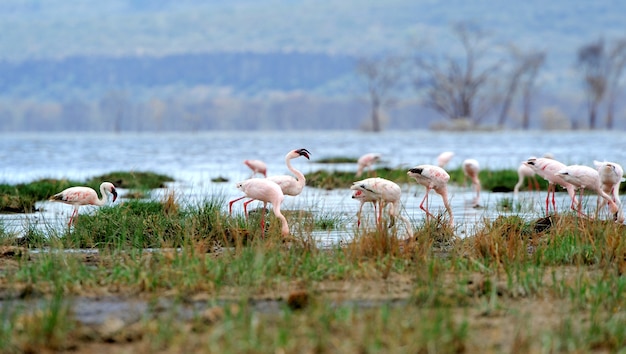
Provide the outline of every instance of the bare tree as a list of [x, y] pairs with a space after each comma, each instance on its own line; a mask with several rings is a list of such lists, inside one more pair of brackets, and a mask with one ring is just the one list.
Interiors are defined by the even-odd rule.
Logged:
[[121, 132], [123, 127], [123, 122], [128, 121], [130, 118], [131, 103], [127, 93], [124, 91], [113, 90], [108, 92], [105, 96], [101, 98], [99, 106], [101, 111], [112, 123], [113, 132], [117, 133]]
[[608, 74], [607, 93], [607, 117], [606, 119], [607, 129], [612, 129], [614, 125], [614, 118], [615, 104], [619, 91], [619, 84], [624, 68], [626, 65], [626, 38], [623, 38], [616, 41], [608, 54], [608, 58], [609, 66], [607, 76]]
[[545, 61], [545, 52], [534, 52], [526, 53], [522, 52], [515, 47], [511, 47], [511, 52], [513, 60], [513, 67], [508, 78], [508, 84], [506, 88], [501, 110], [498, 120], [498, 126], [503, 127], [510, 110], [510, 108], [517, 93], [519, 86], [521, 86], [523, 98], [523, 128], [528, 129], [530, 120], [529, 116], [530, 114], [531, 92], [539, 69]]
[[493, 75], [500, 69], [500, 62], [489, 63], [487, 56], [489, 49], [485, 40], [487, 36], [480, 29], [465, 23], [454, 25], [454, 33], [461, 43], [464, 57], [460, 58], [448, 57], [443, 60], [427, 60], [423, 58], [417, 58], [417, 64], [422, 76], [417, 83], [417, 88], [426, 88], [424, 104], [449, 119], [468, 119], [477, 123], [485, 117], [489, 110], [493, 109], [494, 104], [493, 97], [486, 92]]
[[585, 45], [578, 50], [578, 58], [577, 62], [578, 66], [582, 71], [584, 89], [587, 97], [589, 121], [589, 129], [596, 129], [598, 110], [601, 103], [607, 90], [608, 66], [608, 62], [605, 50], [605, 43], [603, 38], [594, 42]]
[[379, 58], [363, 58], [358, 61], [357, 66], [357, 73], [363, 77], [366, 81], [371, 108], [370, 112], [371, 124], [371, 130], [375, 132], [381, 131], [381, 124], [382, 110], [392, 105], [395, 101], [392, 94], [399, 81], [402, 72], [401, 67], [403, 60], [397, 57], [388, 56]]

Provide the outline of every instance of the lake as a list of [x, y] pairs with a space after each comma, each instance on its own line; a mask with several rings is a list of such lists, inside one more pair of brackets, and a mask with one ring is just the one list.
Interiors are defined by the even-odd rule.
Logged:
[[[0, 183], [24, 183], [43, 178], [64, 178], [79, 180], [114, 171], [153, 171], [171, 176], [177, 181], [169, 186], [182, 202], [194, 202], [216, 196], [229, 200], [242, 195], [234, 186], [235, 182], [248, 178], [252, 172], [242, 163], [246, 159], [262, 159], [268, 164], [268, 175], [289, 173], [284, 162], [284, 155], [291, 149], [306, 148], [311, 152], [311, 162], [303, 158], [292, 160], [293, 166], [304, 174], [322, 169], [347, 171], [356, 170], [355, 164], [319, 164], [319, 159], [331, 157], [356, 157], [369, 152], [379, 152], [383, 161], [377, 165], [406, 169], [421, 164], [434, 164], [438, 154], [444, 151], [454, 151], [455, 156], [446, 168], [457, 168], [466, 157], [478, 160], [482, 169], [515, 169], [530, 156], [540, 156], [549, 153], [564, 164], [581, 164], [593, 166], [593, 160], [606, 160], [623, 164], [626, 160], [626, 135], [622, 132], [592, 131], [564, 132], [514, 131], [474, 132], [389, 131], [380, 133], [370, 133], [351, 131], [317, 131], [287, 132], [233, 132], [112, 134], [80, 133], [0, 133]], [[497, 207], [502, 198], [514, 198], [511, 193], [481, 193], [481, 208], [473, 208], [471, 204], [473, 193], [469, 187], [451, 187], [450, 198], [455, 217], [455, 227], [459, 235], [469, 234], [479, 221], [504, 213]], [[352, 226], [359, 203], [351, 199], [350, 190], [328, 191], [307, 187], [299, 197], [286, 197], [282, 209], [306, 209], [325, 215], [335, 214], [345, 217]], [[34, 214], [0, 215], [5, 229], [19, 233], [34, 225], [38, 227], [64, 227], [73, 207], [55, 203], [43, 202], [38, 206], [44, 210]], [[415, 183], [403, 187], [403, 213], [414, 223], [420, 223], [425, 215], [419, 208], [425, 189]], [[543, 215], [545, 191], [520, 193], [521, 216], [538, 217]], [[327, 231], [314, 235], [324, 244], [353, 236], [353, 228]], [[430, 202], [431, 210], [442, 209], [441, 199], [433, 192]], [[566, 209], [569, 203], [565, 193], [559, 193], [559, 206]], [[210, 182], [215, 177], [226, 177], [230, 182], [220, 183]], [[152, 198], [158, 198], [167, 191], [155, 191]], [[242, 212], [241, 205], [235, 204], [234, 212]], [[369, 206], [364, 209], [364, 214], [372, 210]], [[89, 208], [81, 208], [82, 213], [89, 212]]]

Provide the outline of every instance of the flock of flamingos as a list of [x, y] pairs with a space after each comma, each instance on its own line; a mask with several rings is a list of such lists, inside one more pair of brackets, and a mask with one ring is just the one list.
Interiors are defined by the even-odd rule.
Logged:
[[[548, 156], [539, 158], [532, 157], [522, 163], [518, 169], [519, 180], [513, 191], [516, 195], [525, 178], [534, 178], [535, 174], [549, 181], [545, 215], [549, 215], [550, 204], [556, 213], [555, 193], [557, 184], [566, 189], [571, 199], [571, 207], [579, 216], [587, 217], [582, 210], [582, 197], [585, 190], [591, 190], [598, 194], [598, 203], [595, 217], [606, 204], [615, 222], [624, 223], [624, 217], [619, 196], [619, 186], [623, 178], [623, 169], [618, 163], [594, 161], [596, 168], [582, 165], [566, 165]], [[245, 160], [244, 162], [252, 171], [252, 175], [246, 180], [236, 183], [236, 188], [242, 191], [244, 195], [229, 202], [229, 214], [232, 214], [232, 203], [248, 198], [243, 204], [244, 214], [248, 216], [247, 205], [255, 200], [263, 202], [261, 221], [261, 230], [265, 229], [264, 213], [268, 202], [272, 205], [273, 212], [281, 222], [281, 235], [289, 236], [289, 226], [285, 217], [281, 212], [281, 206], [285, 195], [296, 196], [301, 193], [306, 183], [305, 176], [291, 165], [291, 160], [302, 156], [310, 160], [311, 153], [306, 149], [302, 148], [289, 151], [285, 157], [286, 165], [293, 175], [280, 175], [267, 177], [267, 169], [265, 163], [259, 160]], [[352, 197], [361, 203], [357, 214], [357, 226], [360, 226], [363, 205], [369, 202], [373, 203], [378, 226], [380, 225], [384, 208], [390, 203], [388, 213], [392, 220], [397, 217], [403, 221], [409, 236], [413, 234], [409, 220], [400, 213], [401, 189], [399, 185], [389, 180], [377, 177], [372, 177], [354, 182], [351, 187]], [[407, 175], [426, 188], [426, 193], [420, 204], [420, 208], [426, 213], [427, 219], [434, 216], [428, 209], [428, 198], [430, 190], [434, 190], [442, 199], [447, 212], [449, 225], [454, 226], [453, 214], [448, 198], [447, 184], [450, 178], [444, 168], [454, 155], [454, 152], [444, 152], [437, 157], [437, 165], [424, 164], [408, 169]], [[81, 186], [68, 188], [50, 198], [50, 200], [72, 205], [74, 209], [67, 226], [74, 224], [79, 207], [85, 205], [101, 206], [107, 203], [109, 193], [116, 201], [117, 193], [114, 184], [106, 181], [100, 185], [101, 199], [92, 188]], [[466, 159], [462, 164], [464, 175], [469, 178], [476, 193], [473, 203], [478, 206], [480, 197], [479, 164], [475, 159]], [[371, 171], [374, 164], [380, 160], [381, 154], [369, 153], [358, 158], [356, 177], [360, 178], [365, 170]], [[253, 178], [257, 173], [265, 178]], [[538, 190], [538, 185], [535, 179], [535, 184]]]

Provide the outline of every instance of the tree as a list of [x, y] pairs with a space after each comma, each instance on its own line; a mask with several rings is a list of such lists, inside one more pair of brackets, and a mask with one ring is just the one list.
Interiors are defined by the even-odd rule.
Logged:
[[537, 77], [538, 71], [545, 61], [545, 52], [532, 52], [526, 53], [519, 51], [516, 47], [511, 47], [511, 52], [513, 60], [513, 66], [508, 79], [508, 84], [506, 89], [501, 111], [498, 120], [498, 126], [503, 127], [510, 110], [510, 107], [516, 95], [519, 86], [521, 86], [523, 100], [523, 112], [522, 125], [524, 129], [528, 129], [530, 121], [530, 109], [532, 88]]
[[578, 67], [582, 70], [583, 80], [583, 85], [587, 98], [589, 121], [589, 129], [596, 129], [598, 109], [607, 89], [608, 67], [608, 63], [605, 51], [605, 43], [603, 38], [594, 42], [585, 45], [579, 49], [577, 61]]
[[117, 133], [121, 132], [123, 129], [123, 123], [129, 121], [130, 117], [131, 103], [127, 93], [123, 91], [113, 90], [115, 91], [109, 91], [100, 101], [100, 112], [105, 115], [108, 120], [112, 121], [113, 125], [113, 131]]
[[371, 130], [375, 132], [381, 131], [381, 126], [382, 110], [392, 105], [395, 101], [392, 92], [397, 85], [401, 76], [402, 60], [397, 57], [387, 56], [389, 57], [371, 58], [363, 58], [358, 61], [357, 66], [357, 73], [363, 77], [366, 81], [371, 108], [370, 112], [371, 124]]
[[454, 34], [461, 41], [463, 55], [461, 58], [447, 57], [442, 60], [433, 59], [429, 60], [419, 57], [416, 60], [421, 76], [417, 81], [416, 85], [418, 89], [425, 88], [424, 105], [452, 120], [467, 119], [477, 124], [494, 106], [493, 97], [486, 92], [493, 75], [500, 69], [500, 62], [489, 63], [487, 58], [488, 48], [485, 41], [486, 35], [478, 28], [465, 23], [454, 25]]
[[607, 129], [612, 129], [614, 125], [614, 116], [615, 104], [619, 91], [619, 85], [624, 68], [626, 65], [626, 38], [623, 38], [616, 41], [608, 54], [608, 58], [609, 66], [607, 76], [608, 74], [608, 82], [607, 86], [608, 90], [607, 95], [607, 117], [606, 119]]

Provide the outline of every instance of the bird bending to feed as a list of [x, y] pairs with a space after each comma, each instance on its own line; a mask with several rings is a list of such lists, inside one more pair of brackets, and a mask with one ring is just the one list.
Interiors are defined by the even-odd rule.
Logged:
[[[410, 169], [407, 173], [408, 176], [413, 178], [420, 184], [426, 187], [426, 194], [419, 207], [426, 213], [427, 217], [435, 217], [428, 211], [428, 195], [430, 190], [432, 189], [441, 196], [445, 207], [450, 216], [449, 222], [450, 226], [454, 226], [453, 215], [448, 199], [447, 184], [450, 178], [449, 174], [442, 168], [434, 165], [420, 165]], [[425, 201], [427, 205], [424, 207]]]
[[244, 164], [249, 167], [252, 171], [252, 176], [251, 174], [250, 178], [254, 177], [257, 173], [261, 173], [265, 178], [267, 174], [267, 167], [265, 163], [263, 161], [259, 160], [244, 160]]
[[476, 196], [474, 197], [473, 201], [474, 207], [479, 205], [481, 185], [480, 183], [479, 176], [480, 167], [478, 161], [474, 159], [467, 159], [463, 161], [462, 168], [465, 177], [470, 178], [472, 182], [472, 186], [476, 192]]
[[552, 195], [552, 205], [555, 212], [556, 212], [556, 203], [555, 198], [556, 184], [560, 185], [566, 189], [572, 201], [571, 206], [572, 210], [578, 210], [577, 206], [578, 204], [576, 197], [576, 190], [575, 186], [563, 179], [558, 173], [561, 170], [567, 167], [565, 164], [551, 158], [545, 158], [547, 157], [539, 158], [532, 157], [523, 163], [533, 169], [535, 173], [549, 182], [548, 187], [548, 192], [546, 200], [546, 216], [549, 216], [549, 211], [550, 195]]
[[[619, 197], [619, 190], [621, 182], [624, 180], [623, 174], [624, 174], [623, 168], [618, 163], [603, 161], [605, 162], [595, 161], [594, 162], [600, 177], [600, 181], [602, 190], [609, 195], [619, 208], [618, 213], [618, 220], [624, 218], [621, 206], [621, 201]], [[597, 211], [599, 211], [604, 205], [606, 201], [599, 196], [598, 199], [598, 204]]]
[[117, 197], [117, 192], [115, 186], [109, 182], [103, 182], [100, 186], [100, 190], [102, 197], [98, 198], [97, 192], [93, 189], [89, 187], [83, 186], [70, 187], [50, 197], [49, 201], [61, 202], [66, 204], [73, 205], [74, 209], [67, 226], [72, 225], [75, 221], [80, 206], [89, 205], [101, 206], [106, 204], [108, 200], [108, 194], [112, 194], [112, 200], [114, 203]]
[[582, 165], [571, 165], [558, 171], [557, 175], [561, 176], [564, 180], [570, 183], [580, 190], [580, 199], [576, 210], [579, 215], [584, 215], [582, 212], [582, 201], [584, 190], [589, 189], [594, 191], [608, 202], [611, 213], [615, 220], [618, 220], [618, 206], [607, 193], [604, 192], [601, 187], [599, 171], [591, 167]]
[[383, 210], [387, 204], [391, 204], [388, 212], [391, 218], [392, 222], [391, 226], [393, 226], [393, 221], [396, 216], [400, 218], [405, 224], [409, 237], [412, 236], [412, 227], [408, 219], [400, 213], [401, 188], [395, 183], [386, 179], [380, 178], [368, 178], [363, 180], [354, 182], [350, 189], [353, 190], [352, 198], [360, 201], [360, 206], [357, 215], [357, 227], [359, 227], [361, 222], [361, 214], [363, 206], [367, 201], [373, 203], [375, 212], [376, 212], [378, 202], [377, 225], [381, 224]]
[[357, 162], [357, 168], [356, 177], [360, 177], [365, 169], [369, 170], [368, 171], [368, 175], [372, 170], [372, 165], [379, 161], [381, 157], [381, 155], [377, 153], [369, 153], [360, 157]]
[[533, 186], [538, 192], [540, 188], [538, 181], [537, 182], [535, 171], [530, 167], [524, 163], [521, 163], [517, 170], [518, 176], [518, 181], [514, 188], [514, 196], [517, 196], [519, 194], [519, 190], [523, 183], [525, 178], [528, 179], [528, 190], [533, 190]]
[[437, 160], [437, 165], [442, 168], [444, 168], [454, 156], [454, 152], [450, 151], [445, 151], [438, 155]]
[[292, 167], [290, 160], [298, 157], [303, 156], [307, 159], [310, 159], [310, 152], [305, 148], [290, 151], [285, 157], [285, 162], [288, 168], [296, 177], [288, 175], [277, 175], [268, 177], [268, 179], [278, 184], [283, 192], [284, 195], [295, 196], [299, 195], [302, 191], [306, 182], [305, 176], [299, 171]]
[[253, 201], [256, 200], [263, 202], [263, 207], [261, 219], [261, 225], [262, 233], [264, 236], [265, 224], [265, 209], [268, 203], [272, 204], [273, 211], [277, 218], [281, 220], [282, 225], [281, 232], [283, 236], [289, 236], [289, 227], [286, 218], [281, 212], [280, 208], [284, 199], [284, 195], [280, 187], [274, 182], [268, 179], [259, 179], [250, 179], [236, 183], [236, 188], [240, 189], [245, 195], [229, 202], [229, 214], [232, 214], [232, 204], [237, 201], [245, 198], [249, 198], [251, 199], [243, 203], [244, 213], [247, 221], [248, 214], [247, 209], [247, 205]]

